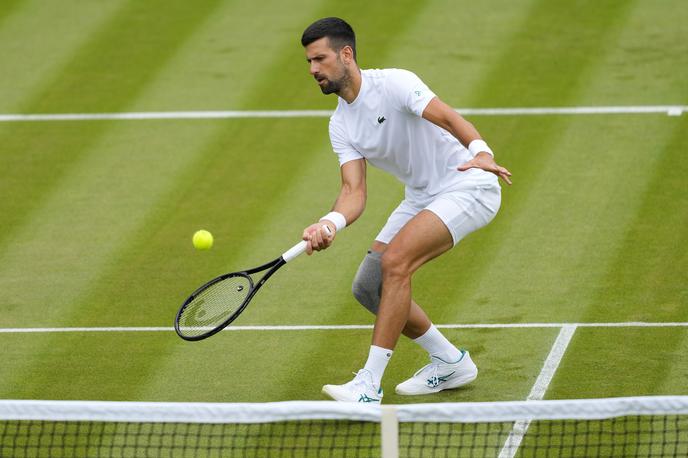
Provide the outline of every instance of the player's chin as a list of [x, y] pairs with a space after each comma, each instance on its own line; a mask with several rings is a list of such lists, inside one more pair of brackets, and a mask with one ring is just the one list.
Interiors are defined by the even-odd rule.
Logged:
[[337, 88], [328, 81], [324, 81], [326, 82], [323, 84], [319, 84], [322, 93], [326, 95], [331, 94], [337, 92]]

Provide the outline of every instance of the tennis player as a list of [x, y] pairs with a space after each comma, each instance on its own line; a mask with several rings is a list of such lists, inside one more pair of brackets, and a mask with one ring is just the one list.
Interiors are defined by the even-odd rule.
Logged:
[[[500, 206], [501, 194], [498, 177], [510, 184], [511, 172], [495, 163], [492, 152], [475, 128], [435, 95], [414, 73], [402, 69], [362, 70], [357, 66], [354, 30], [342, 19], [332, 17], [317, 20], [305, 30], [301, 38], [311, 73], [324, 94], [338, 94], [338, 105], [329, 122], [330, 141], [339, 161], [341, 174], [341, 189], [331, 212], [304, 230], [303, 239], [308, 242], [307, 253], [328, 248], [336, 237], [336, 233], [354, 222], [364, 211], [366, 200], [366, 163], [390, 172], [405, 185], [405, 198], [388, 218], [361, 264], [353, 282], [353, 294], [359, 302], [377, 316], [367, 362], [350, 382], [340, 385], [325, 385], [322, 392], [339, 401], [362, 402], [380, 402], [383, 396], [381, 378], [402, 332], [427, 351], [431, 362], [395, 388], [400, 395], [422, 395], [459, 387], [475, 380], [478, 371], [468, 352], [457, 348], [432, 323], [422, 308], [411, 299], [411, 275], [424, 264], [449, 250], [468, 234], [488, 224], [495, 216]], [[330, 226], [331, 236], [322, 229], [324, 225]]]

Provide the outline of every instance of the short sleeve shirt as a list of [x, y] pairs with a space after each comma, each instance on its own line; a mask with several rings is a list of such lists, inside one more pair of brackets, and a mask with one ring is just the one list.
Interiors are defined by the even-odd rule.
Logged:
[[487, 173], [473, 169], [466, 172], [457, 172], [456, 167], [472, 158], [470, 153], [458, 140], [445, 130], [422, 118], [422, 113], [435, 95], [414, 73], [400, 69], [362, 70], [362, 84], [357, 98], [350, 104], [339, 97], [338, 106], [330, 120], [329, 130], [332, 147], [342, 165], [351, 160], [364, 159], [374, 166], [389, 172], [406, 185], [407, 190], [424, 196], [436, 194], [455, 185], [463, 180], [488, 180]]

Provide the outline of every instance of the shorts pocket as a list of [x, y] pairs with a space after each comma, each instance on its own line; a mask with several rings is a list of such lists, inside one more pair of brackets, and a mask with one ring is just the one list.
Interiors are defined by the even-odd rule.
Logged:
[[481, 205], [496, 215], [501, 205], [501, 188], [497, 185], [478, 185], [477, 187], [478, 191], [476, 199]]

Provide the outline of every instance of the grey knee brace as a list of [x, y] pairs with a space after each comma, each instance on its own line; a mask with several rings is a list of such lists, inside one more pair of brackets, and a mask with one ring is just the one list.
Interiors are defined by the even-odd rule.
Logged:
[[381, 259], [382, 253], [369, 250], [367, 254], [360, 265], [353, 282], [352, 289], [353, 294], [357, 301], [372, 313], [377, 314], [381, 296], [382, 276]]

